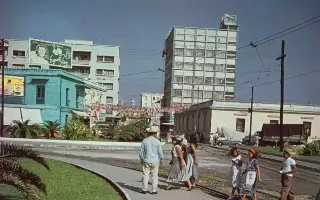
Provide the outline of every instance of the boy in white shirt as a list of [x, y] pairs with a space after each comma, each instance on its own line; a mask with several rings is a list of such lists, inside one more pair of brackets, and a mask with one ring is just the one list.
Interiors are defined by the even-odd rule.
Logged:
[[281, 200], [294, 200], [294, 196], [292, 190], [293, 174], [297, 171], [296, 164], [295, 160], [291, 158], [291, 154], [286, 150], [285, 149], [283, 153], [284, 159], [283, 164], [281, 169], [280, 172], [282, 174], [281, 177], [281, 182], [282, 186], [281, 193]]

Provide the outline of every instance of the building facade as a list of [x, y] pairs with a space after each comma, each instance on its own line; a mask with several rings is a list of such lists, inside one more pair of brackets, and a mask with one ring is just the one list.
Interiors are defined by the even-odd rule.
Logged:
[[[175, 117], [174, 128], [178, 131], [189, 133], [191, 133], [195, 130], [204, 134], [207, 141], [209, 133], [215, 132], [219, 129], [223, 128], [232, 132], [236, 131], [242, 133], [244, 137], [249, 134], [250, 126], [250, 115], [249, 110], [250, 106], [250, 102], [236, 102], [216, 101], [212, 101], [204, 102], [198, 105], [194, 105], [185, 111], [179, 113], [175, 113]], [[320, 106], [308, 105], [286, 104], [284, 106], [284, 124], [303, 124], [305, 129], [310, 129], [308, 137], [309, 142], [320, 139]], [[252, 133], [259, 131], [261, 131], [263, 124], [271, 124], [280, 123], [280, 104], [264, 103], [253, 103], [252, 126]]]
[[[178, 106], [182, 105], [187, 106], [201, 102], [207, 101], [212, 99], [225, 100], [232, 100], [234, 97], [236, 62], [236, 52], [238, 32], [238, 26], [236, 23], [236, 17], [225, 15], [222, 19], [220, 27], [216, 29], [207, 28], [174, 27], [166, 38], [164, 54], [166, 56], [165, 63], [164, 98], [164, 107]], [[165, 115], [165, 120], [173, 122], [173, 115]]]
[[141, 93], [140, 98], [140, 106], [143, 107], [155, 107], [159, 108], [161, 107], [161, 103], [163, 95], [162, 93]]
[[[119, 95], [119, 81], [120, 59], [119, 55], [120, 47], [118, 46], [102, 45], [97, 45], [90, 41], [70, 40], [66, 40], [63, 42], [53, 42], [43, 41], [43, 43], [53, 46], [64, 45], [71, 48], [71, 65], [67, 67], [54, 65], [45, 62], [40, 64], [36, 61], [30, 59], [32, 51], [30, 49], [32, 48], [31, 39], [27, 40], [22, 40], [8, 39], [9, 43], [6, 48], [5, 53], [5, 62], [6, 68], [27, 69], [60, 69], [82, 77], [86, 80], [101, 85], [105, 88], [104, 93], [100, 90], [86, 89], [85, 94], [85, 104], [89, 106], [93, 104], [117, 104]], [[114, 113], [105, 113], [105, 115], [114, 115]]]
[[5, 125], [10, 125], [13, 120], [31, 120], [31, 122], [40, 124], [46, 121], [58, 121], [63, 126], [69, 118], [80, 118], [89, 121], [91, 117], [84, 110], [85, 89], [92, 89], [104, 92], [106, 91], [105, 87], [85, 80], [81, 77], [75, 75], [61, 70], [39, 69], [5, 69], [5, 90], [7, 94], [5, 97], [5, 102], [4, 119]]

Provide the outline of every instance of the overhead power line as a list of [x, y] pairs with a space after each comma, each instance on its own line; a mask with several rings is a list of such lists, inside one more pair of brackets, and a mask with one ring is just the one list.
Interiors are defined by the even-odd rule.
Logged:
[[156, 69], [158, 70], [144, 71], [140, 72], [132, 73], [121, 75], [120, 76], [120, 77], [129, 76], [135, 75], [148, 73], [157, 72], [158, 71], [163, 72], [161, 68]]
[[[320, 72], [320, 69], [319, 69], [312, 71], [308, 72], [295, 75], [284, 78], [284, 80], [287, 80], [296, 78], [312, 74], [319, 72]], [[280, 78], [279, 80], [272, 81], [259, 84], [255, 85], [254, 86], [254, 87], [258, 87], [271, 84], [280, 82]], [[241, 90], [253, 87], [251, 85], [250, 87], [242, 88], [235, 89], [237, 90]]]

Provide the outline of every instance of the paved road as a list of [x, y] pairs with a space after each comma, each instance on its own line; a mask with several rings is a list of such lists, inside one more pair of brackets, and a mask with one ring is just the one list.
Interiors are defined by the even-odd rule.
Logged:
[[128, 194], [132, 200], [158, 200], [181, 199], [204, 200], [215, 200], [219, 199], [212, 195], [204, 193], [199, 190], [194, 190], [190, 192], [185, 189], [176, 189], [169, 191], [163, 190], [166, 186], [166, 180], [162, 178], [159, 179], [159, 184], [158, 195], [144, 194], [146, 195], [140, 193], [141, 184], [141, 180], [142, 174], [139, 172], [131, 170], [99, 163], [87, 161], [79, 159], [70, 158], [53, 156], [45, 156], [48, 158], [62, 161], [81, 166], [96, 172], [110, 178], [122, 187]]
[[[61, 154], [86, 157], [93, 161], [110, 164], [114, 163], [131, 165], [135, 166], [139, 166], [138, 149], [130, 150], [76, 150], [50, 149], [45, 149], [41, 148], [40, 151]], [[227, 180], [230, 164], [230, 160], [225, 155], [225, 151], [220, 151], [216, 149], [205, 147], [200, 147], [199, 150], [199, 171], [202, 172], [213, 173], [225, 180]], [[295, 175], [293, 188], [295, 193], [301, 195], [310, 195], [314, 196], [318, 192], [320, 183], [320, 173], [312, 172], [307, 170], [299, 169], [299, 172]], [[261, 164], [262, 170], [262, 177], [263, 183], [259, 187], [266, 191], [279, 191], [281, 186], [280, 183], [280, 176], [278, 173], [281, 163], [277, 163], [266, 160], [262, 160]], [[163, 147], [166, 160], [164, 167], [167, 167], [170, 156], [170, 151], [171, 145], [166, 145]], [[243, 155], [246, 161], [246, 155]]]

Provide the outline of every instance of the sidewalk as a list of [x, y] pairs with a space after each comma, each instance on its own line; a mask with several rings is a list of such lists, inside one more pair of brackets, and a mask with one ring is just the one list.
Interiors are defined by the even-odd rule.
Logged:
[[[302, 161], [301, 159], [297, 159], [294, 157], [292, 157], [296, 160], [298, 168], [299, 167], [301, 167], [305, 169], [312, 170], [318, 172], [320, 172], [320, 164], [316, 163], [317, 162], [312, 162]], [[264, 158], [269, 160], [281, 162], [283, 161], [283, 157], [277, 155], [267, 152], [263, 152], [262, 150], [262, 159]], [[214, 146], [213, 148], [224, 150], [226, 150], [226, 151], [230, 149], [230, 147], [226, 146]], [[246, 150], [246, 148], [237, 146], [239, 147], [238, 148], [242, 150]], [[243, 151], [243, 153], [248, 153], [245, 151]]]
[[[76, 165], [87, 169], [102, 175], [112, 180], [122, 187], [131, 199], [132, 200], [158, 200], [181, 199], [204, 200], [215, 200], [220, 199], [213, 196], [206, 194], [199, 190], [194, 190], [190, 192], [183, 189], [177, 189], [169, 191], [163, 190], [166, 186], [166, 179], [159, 177], [159, 187], [157, 195], [146, 194], [146, 195], [139, 193], [141, 189], [141, 180], [142, 176], [141, 172], [131, 170], [94, 162], [85, 161], [80, 159], [67, 158], [63, 157], [51, 156], [44, 156], [47, 158], [61, 161]], [[151, 186], [150, 184], [149, 190], [151, 190]]]

